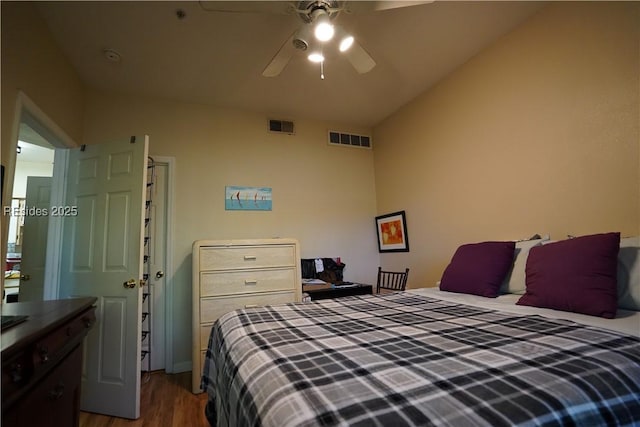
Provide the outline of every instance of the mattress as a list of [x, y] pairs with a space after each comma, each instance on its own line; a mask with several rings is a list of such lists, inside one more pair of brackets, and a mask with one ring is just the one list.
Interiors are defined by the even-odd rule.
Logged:
[[432, 297], [432, 291], [421, 290], [382, 295], [371, 295], [238, 310], [222, 316], [212, 327], [201, 386], [209, 395], [208, 409], [218, 426], [251, 426], [394, 425], [492, 426], [531, 425], [632, 425], [640, 423], [640, 340], [637, 335], [580, 323], [573, 319], [551, 318], [548, 313], [511, 313], [506, 297], [493, 302], [499, 309]]
[[516, 305], [517, 300], [523, 295], [511, 294], [504, 294], [494, 298], [488, 298], [474, 295], [442, 291], [437, 288], [419, 288], [406, 291], [426, 296], [452, 302], [490, 309], [506, 311], [510, 313], [524, 315], [538, 315], [549, 318], [562, 319], [585, 325], [599, 327], [640, 337], [640, 312], [619, 308], [615, 318], [611, 319], [564, 311], [528, 306]]

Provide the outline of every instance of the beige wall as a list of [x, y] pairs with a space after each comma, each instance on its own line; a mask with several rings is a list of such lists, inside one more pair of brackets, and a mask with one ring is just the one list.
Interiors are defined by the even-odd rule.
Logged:
[[640, 43], [640, 3], [619, 3], [568, 2], [550, 4], [526, 23], [471, 60], [430, 91], [420, 96], [374, 129], [376, 186], [379, 214], [406, 209], [411, 253], [383, 254], [380, 260], [385, 267], [411, 267], [409, 287], [434, 286], [458, 245], [482, 240], [513, 239], [548, 233], [555, 239], [597, 232], [620, 231], [624, 235], [637, 235], [640, 230], [639, 113]]
[[[290, 237], [300, 240], [302, 257], [340, 256], [346, 264], [345, 278], [355, 281], [374, 282], [379, 258], [375, 238], [374, 216], [376, 207], [372, 150], [329, 146], [327, 142], [327, 128], [367, 133], [371, 130], [296, 119], [296, 134], [292, 136], [267, 132], [267, 115], [229, 111], [206, 106], [91, 92], [88, 96], [85, 126], [85, 142], [92, 143], [135, 134], [147, 133], [150, 137], [150, 156], [174, 156], [176, 164], [173, 264], [176, 270], [173, 285], [174, 311], [174, 356], [177, 363], [190, 359], [191, 277], [191, 245], [197, 239], [224, 239]], [[272, 212], [256, 211], [225, 211], [224, 200], [225, 185], [268, 186], [273, 190], [273, 208]]]
[[1, 2], [1, 40], [2, 62], [1, 84], [2, 92], [1, 116], [2, 164], [6, 166], [14, 157], [12, 127], [14, 121], [16, 100], [20, 89], [43, 111], [74, 140], [79, 140], [82, 133], [83, 87], [79, 78], [55, 43], [43, 20], [37, 13], [31, 2]]
[[[1, 71], [0, 162], [6, 167], [5, 188], [11, 188], [12, 181], [11, 172], [14, 167], [16, 154], [15, 147], [17, 137], [16, 106], [20, 90], [71, 139], [79, 140], [82, 132], [83, 88], [78, 76], [54, 42], [45, 24], [30, 2], [10, 2], [2, 1], [1, 6]], [[6, 249], [7, 218], [3, 214], [0, 228], [2, 236], [1, 253], [4, 260]], [[2, 200], [9, 200], [11, 191], [6, 191]]]

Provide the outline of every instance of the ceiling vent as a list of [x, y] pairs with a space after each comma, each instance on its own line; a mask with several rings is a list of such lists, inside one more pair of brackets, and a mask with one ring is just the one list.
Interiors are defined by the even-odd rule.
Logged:
[[373, 148], [371, 142], [371, 136], [353, 134], [335, 131], [329, 131], [328, 135], [329, 139], [329, 144], [334, 145], [357, 147], [369, 149]]
[[290, 121], [269, 119], [269, 132], [284, 133], [291, 135], [295, 134], [294, 126], [294, 122]]

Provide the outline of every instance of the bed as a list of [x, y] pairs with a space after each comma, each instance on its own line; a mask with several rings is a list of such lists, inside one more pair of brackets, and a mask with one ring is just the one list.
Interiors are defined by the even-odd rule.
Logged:
[[320, 426], [329, 425], [380, 426], [447, 425], [453, 426], [568, 425], [636, 425], [640, 423], [640, 311], [619, 308], [614, 319], [516, 304], [522, 295], [507, 293], [494, 298], [425, 288], [405, 292], [251, 308], [224, 314], [212, 327], [201, 384], [208, 394], [207, 417], [213, 426]]

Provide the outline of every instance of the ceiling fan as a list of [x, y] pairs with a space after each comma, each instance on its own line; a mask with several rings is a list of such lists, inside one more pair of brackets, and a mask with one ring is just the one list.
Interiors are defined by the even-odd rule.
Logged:
[[[324, 79], [324, 49], [336, 49], [346, 57], [358, 73], [364, 74], [370, 71], [376, 66], [376, 62], [355, 38], [354, 36], [334, 22], [340, 13], [358, 13], [384, 10], [434, 2], [434, 0], [418, 1], [401, 1], [397, 0], [383, 1], [371, 1], [307, 0], [301, 1], [286, 2], [286, 13], [296, 15], [300, 21], [300, 26], [282, 45], [264, 69], [262, 75], [266, 77], [276, 77], [281, 73], [294, 55], [300, 52], [304, 53], [309, 61], [320, 64], [321, 78]], [[232, 11], [237, 12], [266, 11], [267, 4], [273, 2], [233, 2], [233, 10], [228, 10], [204, 8], [211, 11]], [[270, 9], [270, 12], [283, 13], [282, 9]], [[255, 3], [263, 3], [258, 8]]]
[[333, 21], [345, 8], [345, 2], [340, 2], [333, 0], [319, 0], [315, 1], [300, 1], [295, 4], [295, 12], [301, 21], [301, 25], [283, 44], [263, 71], [263, 77], [274, 77], [279, 75], [297, 51], [301, 51], [305, 53], [310, 61], [321, 65], [321, 78], [324, 78], [323, 67], [325, 58], [323, 52], [338, 40], [338, 50], [343, 53], [358, 72], [362, 74], [366, 73], [375, 67], [376, 63], [370, 55], [355, 39], [353, 35], [336, 25]]

